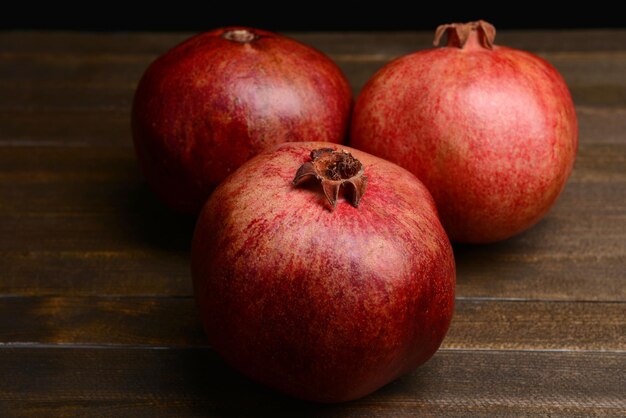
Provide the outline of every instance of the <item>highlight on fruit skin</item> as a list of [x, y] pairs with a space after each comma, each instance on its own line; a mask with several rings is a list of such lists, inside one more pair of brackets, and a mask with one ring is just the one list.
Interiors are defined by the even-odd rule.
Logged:
[[[454, 309], [455, 267], [451, 245], [439, 221], [432, 198], [426, 188], [414, 175], [394, 164], [358, 150], [324, 142], [284, 143], [248, 161], [216, 189], [200, 213], [194, 234], [191, 257], [194, 292], [209, 344], [225, 361], [250, 378], [294, 397], [319, 402], [340, 402], [362, 397], [426, 362], [436, 351], [446, 334]], [[367, 188], [355, 208], [351, 187], [341, 187], [333, 210], [316, 174], [307, 174], [308, 181], [293, 183], [297, 172], [312, 162], [320, 162], [317, 172], [322, 179], [350, 180], [359, 175], [367, 176]]]
[[556, 69], [545, 60], [530, 53], [495, 44], [495, 27], [484, 21], [441, 25], [436, 31], [435, 44], [447, 36], [447, 44], [443, 47], [419, 51], [396, 59], [382, 68], [366, 83], [356, 102], [351, 125], [350, 145], [401, 165], [422, 180], [434, 197], [443, 225], [452, 241], [474, 243], [494, 242], [514, 236], [537, 223], [555, 203], [572, 170], [578, 146], [578, 125], [572, 97], [565, 82]]
[[290, 141], [306, 141], [312, 138], [335, 143], [345, 143], [352, 101], [351, 88], [338, 66], [323, 53], [285, 36], [258, 29], [243, 27], [217, 29], [194, 36], [160, 56], [147, 68], [135, 92], [132, 114], [133, 141], [140, 168], [149, 186], [164, 203], [181, 213], [197, 214], [211, 191], [225, 178], [251, 157], [279, 143]]

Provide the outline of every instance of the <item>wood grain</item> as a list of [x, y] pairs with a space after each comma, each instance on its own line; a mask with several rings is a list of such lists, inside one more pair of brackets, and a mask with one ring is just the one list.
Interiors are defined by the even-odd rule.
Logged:
[[0, 415], [15, 417], [38, 416], [131, 416], [136, 417], [167, 416], [322, 416], [337, 417], [482, 416], [512, 417], [533, 414], [548, 416], [623, 416], [626, 411], [626, 401], [623, 394], [623, 377], [626, 372], [626, 355], [592, 352], [587, 353], [470, 351], [441, 351], [422, 367], [364, 399], [340, 405], [316, 405], [286, 398], [247, 380], [229, 369], [208, 349], [145, 350], [141, 349], [4, 348], [0, 348], [0, 373], [6, 377], [0, 380]]
[[[90, 55], [70, 53], [66, 54], [48, 53], [4, 52], [0, 51], [0, 73], [1, 87], [7, 87], [21, 81], [25, 86], [28, 81], [35, 86], [50, 86], [60, 82], [68, 85], [97, 87], [104, 86], [123, 88], [136, 83], [146, 68], [159, 54], [96, 54]], [[567, 81], [573, 85], [606, 84], [624, 86], [623, 70], [626, 65], [626, 50], [617, 52], [539, 52], [538, 54], [553, 64], [565, 77]], [[335, 53], [324, 51], [334, 61], [346, 71], [351, 80], [361, 66], [367, 72], [375, 71], [377, 66], [383, 65], [404, 54], [391, 51], [380, 53]]]
[[473, 300], [458, 300], [456, 304], [455, 315], [448, 335], [444, 343], [445, 348], [474, 349], [551, 350], [613, 350], [621, 352], [626, 356], [626, 304], [622, 303], [525, 302], [513, 301]]
[[[102, 108], [129, 109], [135, 87], [143, 72], [153, 59], [191, 34], [150, 35], [142, 34], [126, 34], [108, 35], [86, 34], [77, 37], [70, 33], [58, 33], [43, 35], [7, 32], [0, 35], [0, 110]], [[562, 33], [546, 31], [529, 34], [512, 32], [499, 34], [498, 39], [502, 44], [536, 52], [555, 65], [567, 81], [578, 105], [621, 107], [626, 102], [626, 49], [623, 41], [626, 31], [587, 31]], [[403, 33], [375, 34], [357, 33], [338, 36], [334, 34], [293, 34], [297, 38], [325, 52], [338, 63], [347, 75], [356, 94], [367, 80], [385, 63], [401, 55], [431, 46], [432, 33]]]
[[[113, 146], [132, 147], [130, 123], [130, 110], [125, 107], [88, 109], [77, 107], [69, 109], [35, 109], [5, 110], [0, 113], [0, 146], [19, 146], [23, 147], [42, 146], [72, 146], [109, 147]], [[626, 143], [626, 108], [604, 108], [579, 106], [577, 110], [579, 125], [579, 139], [581, 144], [601, 144]]]
[[[83, 55], [98, 54], [159, 54], [193, 35], [194, 33], [112, 33], [108, 34], [64, 32], [44, 32], [5, 31], [0, 34], [0, 51], [19, 53], [50, 53], [57, 54], [70, 53]], [[404, 54], [418, 49], [431, 47], [435, 28], [431, 31], [419, 32], [342, 32], [304, 33], [288, 32], [287, 35], [328, 53], [351, 54], [357, 53], [362, 54], [385, 53]], [[626, 30], [568, 30], [498, 31], [495, 43], [532, 51], [562, 52], [573, 51], [585, 52], [612, 51], [626, 51]]]
[[[25, 213], [47, 213], [62, 212], [61, 208], [79, 210], [83, 212], [116, 211], [140, 186], [140, 177], [133, 150], [128, 147], [89, 147], [85, 146], [67, 147], [56, 146], [26, 147], [8, 147], [0, 147], [0, 191], [8, 198], [0, 200], [0, 210]], [[613, 209], [617, 211], [623, 209], [622, 196], [614, 196], [626, 183], [626, 142], [614, 144], [581, 144], [574, 169], [568, 187], [574, 195], [585, 193], [598, 193], [585, 199], [581, 197], [580, 202], [567, 209], [575, 211], [600, 210], [600, 205], [608, 210]], [[49, 206], [37, 205], [37, 199], [45, 199]], [[598, 197], [609, 199], [606, 203], [593, 202]], [[608, 202], [614, 202], [615, 206], [608, 206]]]
[[[161, 205], [140, 180], [132, 149], [112, 147], [0, 147], [0, 234], [11, 239], [0, 240], [0, 259], [6, 272], [0, 283], [0, 294], [140, 295], [189, 295], [188, 272], [188, 252], [194, 221], [171, 212]], [[504, 242], [485, 246], [457, 246], [458, 295], [465, 297], [489, 297], [611, 301], [626, 300], [625, 278], [626, 240], [626, 144], [581, 146], [575, 171], [558, 203], [543, 221], [526, 233]]]
[[[0, 299], [0, 342], [6, 343], [155, 346], [162, 347], [206, 346], [207, 342], [198, 318], [193, 297], [168, 298], [158, 297], [6, 297]], [[622, 352], [626, 355], [626, 303], [534, 302], [460, 299], [456, 301], [455, 317], [442, 347], [455, 349], [532, 350], [602, 350]]]
[[[75, 146], [108, 147], [114, 146], [125, 147], [132, 147], [132, 142], [130, 122], [130, 110], [125, 108], [107, 109], [90, 109], [77, 108], [66, 110], [61, 109], [7, 110], [0, 112], [0, 146], [30, 147], [37, 146]], [[624, 118], [615, 118], [618, 123]]]
[[87, 297], [13, 297], [0, 299], [0, 341], [6, 343], [71, 344], [86, 345], [175, 346], [208, 346], [196, 310], [194, 300], [190, 297], [177, 298], [171, 297]]
[[[192, 294], [190, 278], [188, 250], [167, 247], [173, 244], [167, 239], [179, 233], [174, 231], [168, 235], [160, 236], [155, 232], [150, 239], [156, 247], [149, 250], [130, 251], [126, 249], [115, 251], [89, 251], [82, 249], [71, 251], [61, 251], [52, 249], [48, 251], [34, 251], [29, 249], [21, 251], [0, 251], [0, 266], [2, 266], [2, 276], [0, 280], [0, 296], [39, 296], [43, 295], [88, 296], [100, 295], [115, 296], [131, 295], [180, 297]], [[184, 240], [188, 242], [189, 236], [185, 235]], [[168, 228], [174, 228], [173, 224], [169, 223]]]
[[[40, 61], [34, 58], [29, 60], [11, 60], [0, 67], [0, 109], [5, 110], [56, 109], [75, 109], [130, 108], [135, 88], [143, 73], [154, 57], [145, 57], [132, 62], [132, 66], [124, 61], [111, 63], [107, 60], [102, 62], [84, 59], [70, 67], [62, 57], [57, 57], [53, 59]], [[598, 67], [598, 62], [588, 58], [575, 56], [547, 57], [563, 75], [577, 105], [588, 106], [621, 107], [626, 103], [626, 81], [623, 75], [626, 71], [626, 55], [615, 57], [609, 53], [601, 64], [603, 73], [599, 75], [591, 70]], [[347, 76], [356, 96], [369, 78], [394, 56], [377, 56], [372, 60], [366, 58], [344, 57], [333, 57]], [[22, 68], [23, 72], [2, 74], [1, 68]], [[122, 67], [126, 71], [121, 75], [117, 75]], [[31, 78], [38, 74], [41, 79]]]

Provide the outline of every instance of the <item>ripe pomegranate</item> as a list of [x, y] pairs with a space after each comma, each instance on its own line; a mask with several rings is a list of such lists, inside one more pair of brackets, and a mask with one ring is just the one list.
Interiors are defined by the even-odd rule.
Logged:
[[444, 227], [453, 241], [481, 243], [505, 239], [535, 224], [551, 207], [562, 190], [573, 166], [578, 143], [577, 122], [571, 96], [563, 79], [549, 63], [527, 52], [494, 45], [495, 29], [485, 21], [444, 25], [436, 29], [435, 46], [445, 32], [448, 36], [447, 47], [422, 51], [399, 58], [384, 67], [368, 81], [356, 103], [351, 128], [351, 145], [399, 164], [418, 176], [430, 190], [436, 202]]
[[296, 397], [323, 402], [345, 401], [366, 395], [430, 358], [443, 340], [453, 312], [455, 279], [454, 259], [449, 241], [438, 219], [433, 201], [427, 189], [409, 172], [389, 162], [356, 150], [327, 143], [313, 142], [283, 144], [250, 160], [218, 187], [207, 202], [198, 219], [192, 246], [192, 271], [195, 295], [210, 345], [230, 364], [253, 379]]
[[345, 140], [352, 98], [350, 87], [338, 67], [325, 55], [292, 39], [262, 30], [247, 28], [223, 28], [195, 36], [167, 52], [150, 65], [140, 82], [135, 95], [132, 114], [133, 138], [140, 166], [149, 185], [163, 201], [176, 210], [196, 214], [214, 187], [244, 162], [264, 149], [283, 142], [316, 139], [338, 143]]

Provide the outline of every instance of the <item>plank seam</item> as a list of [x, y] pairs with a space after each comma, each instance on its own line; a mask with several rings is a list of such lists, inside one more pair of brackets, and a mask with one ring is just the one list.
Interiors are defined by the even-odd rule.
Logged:
[[[147, 345], [106, 343], [49, 343], [27, 342], [0, 342], [0, 350], [13, 349], [117, 349], [140, 350], [213, 350], [209, 345], [195, 345], [191, 346], [177, 345]], [[621, 350], [609, 349], [605, 350], [597, 349], [549, 349], [545, 348], [527, 349], [467, 348], [447, 348], [440, 348], [437, 352], [458, 353], [486, 352], [495, 353], [510, 353], [514, 352], [525, 353], [550, 353], [577, 354], [581, 353], [586, 354], [611, 354], [626, 355], [626, 350]]]

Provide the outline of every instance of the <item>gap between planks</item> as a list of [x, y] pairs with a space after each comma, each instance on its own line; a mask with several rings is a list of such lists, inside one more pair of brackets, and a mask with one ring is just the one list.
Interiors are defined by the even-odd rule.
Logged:
[[[154, 299], [157, 300], [185, 300], [195, 298], [190, 294], [153, 294], [149, 293], [141, 294], [103, 294], [69, 295], [62, 293], [32, 294], [34, 295], [5, 293], [0, 295], [0, 304], [3, 299], [16, 300], [22, 299], [26, 300], [37, 299], [60, 298], [79, 299], [128, 300]], [[570, 304], [574, 303], [595, 304], [626, 304], [626, 301], [617, 300], [577, 299], [539, 298], [533, 297], [508, 297], [486, 296], [455, 296], [455, 302], [492, 302], [515, 303], [553, 303]], [[0, 345], [4, 343], [0, 342]]]
[[[125, 350], [168, 351], [181, 351], [185, 350], [196, 351], [214, 351], [210, 345], [139, 345], [116, 343], [105, 344], [103, 343], [94, 344], [86, 343], [49, 343], [27, 342], [0, 342], [0, 354], [3, 350], [12, 349], [61, 349], [84, 350]], [[559, 348], [551, 349], [542, 348], [524, 349], [471, 348], [440, 347], [436, 352], [447, 353], [555, 353], [574, 354], [578, 353], [585, 354], [615, 354], [617, 355], [626, 354], [626, 350], [616, 349], [564, 349]]]

